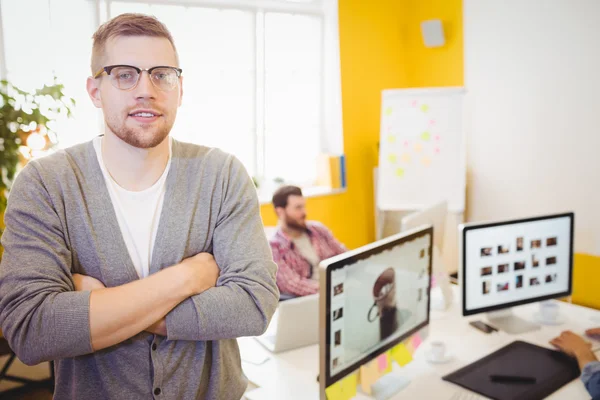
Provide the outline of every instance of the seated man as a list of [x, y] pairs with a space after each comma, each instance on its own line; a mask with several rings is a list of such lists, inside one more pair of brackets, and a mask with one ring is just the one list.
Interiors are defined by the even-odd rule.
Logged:
[[295, 186], [283, 186], [274, 193], [272, 200], [279, 222], [278, 230], [270, 240], [274, 260], [278, 266], [277, 279], [277, 284], [282, 295], [303, 296], [319, 292], [318, 273], [318, 265], [320, 261], [345, 252], [346, 248], [334, 238], [330, 230], [319, 222], [306, 220], [305, 199], [300, 188]]
[[[552, 340], [550, 343], [564, 352], [569, 355], [576, 358], [582, 371], [581, 378], [586, 388], [594, 400], [600, 400], [600, 363], [591, 348], [591, 344], [586, 341], [581, 337], [569, 331], [565, 331], [558, 337]], [[595, 336], [600, 335], [600, 327], [586, 331], [586, 335]]]

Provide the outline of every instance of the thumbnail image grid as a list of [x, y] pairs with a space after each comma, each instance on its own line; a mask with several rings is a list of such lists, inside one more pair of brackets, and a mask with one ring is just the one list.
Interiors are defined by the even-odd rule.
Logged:
[[[510, 263], [499, 261], [495, 266], [491, 259], [493, 256], [502, 257], [506, 255], [517, 254], [521, 253], [526, 250], [527, 244], [523, 236], [519, 236], [515, 238], [513, 243], [503, 243], [491, 244], [480, 248], [480, 257], [482, 261], [482, 266], [480, 267], [481, 287], [482, 295], [489, 295], [494, 292], [499, 293], [521, 289], [527, 286], [531, 287], [546, 284], [556, 283], [557, 279], [557, 273], [540, 273], [540, 275], [526, 278], [523, 274], [529, 270], [538, 271], [542, 264], [547, 267], [552, 267], [557, 265], [558, 261], [557, 256], [551, 255], [543, 258], [538, 255], [534, 251], [541, 249], [545, 246], [548, 249], [556, 248], [558, 244], [558, 237], [554, 236], [543, 238], [534, 238], [529, 241], [529, 250], [533, 251], [530, 257], [525, 257], [521, 260]], [[506, 278], [499, 280], [494, 286], [491, 279], [495, 276], [500, 277], [506, 276]], [[516, 273], [513, 279], [507, 276], [512, 272]]]

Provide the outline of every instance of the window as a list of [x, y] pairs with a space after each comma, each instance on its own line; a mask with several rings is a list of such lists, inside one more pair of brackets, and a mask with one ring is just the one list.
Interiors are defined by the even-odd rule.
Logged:
[[86, 80], [90, 73], [90, 65], [92, 41], [91, 37], [96, 28], [94, 2], [85, 0], [72, 1], [66, 2], [62, 0], [1, 0], [0, 7], [2, 33], [4, 54], [0, 54], [0, 64], [4, 59], [5, 76], [0, 76], [22, 89], [30, 91], [41, 87], [45, 84], [52, 84], [54, 75], [65, 87], [65, 94], [75, 99], [77, 103], [72, 120], [60, 120], [53, 127], [58, 134], [60, 147], [67, 147], [90, 139], [101, 132], [101, 113], [92, 105], [86, 90]]
[[[7, 77], [17, 85], [32, 88], [50, 80], [53, 71], [65, 85], [67, 93], [78, 101], [74, 121], [61, 121], [59, 136], [61, 148], [90, 139], [102, 130], [101, 116], [91, 103], [85, 90], [85, 80], [90, 73], [91, 37], [99, 23], [125, 12], [138, 12], [154, 15], [171, 29], [179, 54], [184, 80], [184, 98], [172, 132], [176, 139], [219, 148], [236, 155], [244, 164], [250, 174], [265, 182], [279, 178], [301, 185], [313, 185], [317, 176], [317, 158], [320, 153], [340, 154], [342, 146], [336, 0], [255, 0], [185, 1], [167, 0], [129, 1], [71, 0], [67, 5], [62, 0], [0, 0], [4, 35]], [[23, 21], [29, 21], [25, 30]]]

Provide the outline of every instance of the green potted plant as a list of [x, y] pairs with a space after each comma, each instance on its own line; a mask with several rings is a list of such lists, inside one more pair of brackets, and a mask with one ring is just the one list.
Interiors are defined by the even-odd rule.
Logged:
[[[58, 118], [62, 115], [71, 116], [75, 101], [65, 96], [63, 92], [64, 88], [62, 84], [57, 83], [55, 78], [54, 85], [46, 86], [31, 93], [20, 89], [5, 80], [0, 81], [0, 235], [3, 228], [3, 218], [7, 203], [8, 192], [19, 167], [24, 165], [31, 157], [36, 156], [36, 151], [41, 154], [50, 150], [58, 143], [56, 133], [52, 128], [52, 121]], [[0, 260], [2, 255], [2, 249], [0, 245]]]

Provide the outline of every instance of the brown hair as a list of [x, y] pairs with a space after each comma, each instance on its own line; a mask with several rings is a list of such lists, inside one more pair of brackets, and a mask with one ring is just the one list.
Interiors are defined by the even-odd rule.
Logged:
[[100, 61], [104, 54], [106, 42], [112, 38], [120, 36], [148, 36], [168, 39], [172, 46], [175, 52], [178, 65], [179, 59], [172, 35], [165, 25], [155, 17], [136, 13], [125, 13], [117, 16], [101, 25], [93, 35], [93, 44], [91, 62], [92, 74], [95, 74], [101, 68]]
[[300, 188], [296, 186], [283, 186], [278, 189], [274, 193], [272, 198], [272, 202], [275, 208], [280, 207], [285, 208], [288, 203], [288, 197], [292, 195], [302, 196], [302, 192]]

